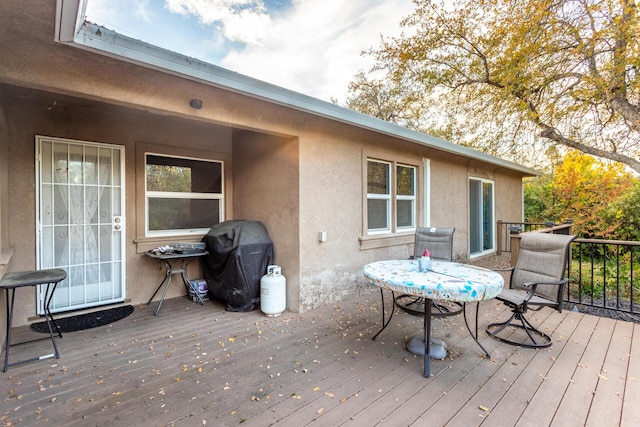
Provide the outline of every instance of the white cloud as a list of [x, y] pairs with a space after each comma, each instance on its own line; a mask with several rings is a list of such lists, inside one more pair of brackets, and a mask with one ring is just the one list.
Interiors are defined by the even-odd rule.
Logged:
[[268, 32], [263, 33], [258, 41], [228, 53], [222, 61], [222, 66], [238, 72], [325, 100], [336, 98], [342, 102], [346, 95], [348, 84], [359, 69], [367, 69], [373, 65], [372, 58], [360, 55], [362, 51], [378, 46], [381, 34], [391, 36], [400, 34], [399, 21], [413, 11], [411, 0], [297, 0], [288, 14], [275, 18]]
[[136, 0], [134, 3], [135, 14], [141, 18], [144, 22], [150, 23], [153, 21], [153, 17], [150, 11], [149, 0]]
[[195, 15], [204, 25], [219, 24], [224, 36], [232, 42], [255, 44], [269, 28], [271, 21], [262, 0], [165, 0], [165, 5], [171, 12], [186, 15]]
[[[381, 34], [388, 37], [398, 35], [401, 30], [398, 23], [415, 9], [412, 0], [291, 0], [291, 5], [276, 0], [137, 0], [133, 7], [129, 0], [90, 0], [91, 14], [104, 20], [107, 25], [119, 31], [199, 59], [212, 61], [221, 66], [240, 73], [325, 100], [335, 98], [342, 103], [346, 98], [348, 84], [360, 69], [368, 70], [373, 64], [371, 56], [361, 56], [362, 51], [379, 46]], [[132, 26], [123, 22], [123, 17], [135, 15], [150, 25]], [[195, 17], [201, 26], [195, 27], [192, 20], [182, 19], [170, 20], [170, 15], [177, 17]], [[162, 8], [170, 12], [161, 17]]]

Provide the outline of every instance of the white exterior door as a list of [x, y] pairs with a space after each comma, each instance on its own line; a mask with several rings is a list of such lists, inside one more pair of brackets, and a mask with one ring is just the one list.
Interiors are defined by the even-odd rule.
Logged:
[[[58, 285], [50, 305], [51, 312], [66, 311], [125, 301], [124, 235], [125, 230], [124, 215], [124, 147], [118, 146], [36, 136], [37, 225], [37, 257], [39, 269], [62, 268], [67, 272], [67, 278]], [[43, 295], [42, 289], [38, 294], [38, 309], [42, 315]]]

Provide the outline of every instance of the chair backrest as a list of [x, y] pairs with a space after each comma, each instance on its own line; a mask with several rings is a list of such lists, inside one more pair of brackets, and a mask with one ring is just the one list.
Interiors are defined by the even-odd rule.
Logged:
[[[522, 234], [517, 262], [514, 271], [512, 272], [510, 284], [511, 288], [530, 290], [522, 284], [529, 282], [551, 282], [563, 279], [567, 269], [570, 251], [570, 245], [576, 236], [555, 234], [529, 232]], [[539, 285], [536, 290], [536, 294], [547, 299], [561, 303], [561, 287], [550, 285]]]
[[421, 257], [425, 249], [429, 250], [431, 258], [448, 261], [452, 261], [453, 241], [453, 235], [456, 228], [446, 228], [422, 227], [417, 229], [415, 234], [414, 257]]

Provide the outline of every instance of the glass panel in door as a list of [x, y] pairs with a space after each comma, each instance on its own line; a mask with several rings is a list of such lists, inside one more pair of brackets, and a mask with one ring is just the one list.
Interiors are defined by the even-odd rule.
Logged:
[[[36, 148], [39, 160], [37, 171], [38, 191], [38, 268], [63, 268], [67, 273], [67, 278], [58, 285], [50, 306], [52, 312], [73, 310], [123, 301], [125, 297], [124, 252], [122, 235], [124, 231], [124, 189], [122, 185], [124, 169], [123, 147], [44, 137], [36, 137]], [[43, 295], [39, 292], [38, 308], [41, 313]]]

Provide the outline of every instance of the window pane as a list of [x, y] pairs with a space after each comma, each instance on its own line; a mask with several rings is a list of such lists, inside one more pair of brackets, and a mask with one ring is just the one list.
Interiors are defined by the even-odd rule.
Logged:
[[385, 230], [389, 228], [388, 215], [388, 205], [389, 201], [382, 199], [370, 199], [367, 201], [368, 221], [368, 230]]
[[493, 201], [494, 186], [492, 182], [488, 182], [477, 180], [470, 180], [469, 185], [469, 194], [470, 222], [469, 226], [470, 242], [470, 250], [471, 254], [475, 254], [485, 252], [493, 249], [494, 234]]
[[148, 155], [146, 169], [147, 191], [180, 192], [213, 193], [222, 193], [222, 163], [160, 156]]
[[397, 195], [415, 195], [415, 168], [406, 166], [397, 166], [396, 170], [397, 174]]
[[414, 227], [414, 204], [413, 200], [397, 200], [397, 227]]
[[373, 161], [368, 161], [367, 168], [367, 193], [372, 194], [390, 194], [390, 181], [389, 177], [390, 173], [390, 166], [388, 163], [384, 163]]
[[484, 182], [483, 187], [483, 249], [488, 250], [493, 249], [493, 184]]
[[470, 221], [469, 225], [470, 245], [470, 253], [472, 254], [482, 252], [482, 230], [481, 199], [480, 194], [481, 182], [472, 179], [469, 183], [469, 209]]
[[219, 223], [220, 213], [220, 200], [191, 199], [151, 198], [149, 201], [149, 210], [148, 214], [149, 222], [149, 231], [208, 228]]

